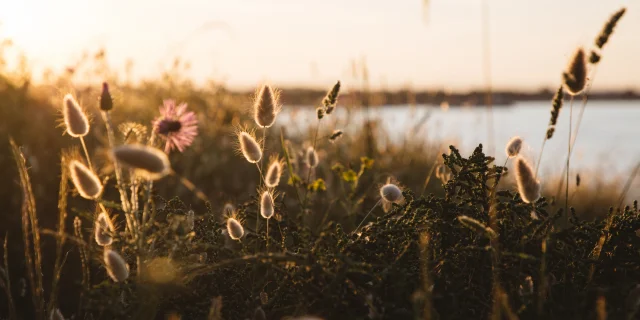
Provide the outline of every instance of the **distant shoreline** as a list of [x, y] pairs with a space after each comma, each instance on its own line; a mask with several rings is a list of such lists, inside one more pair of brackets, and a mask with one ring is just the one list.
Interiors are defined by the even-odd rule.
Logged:
[[[461, 106], [476, 106], [485, 105], [486, 93], [481, 91], [459, 92], [449, 93], [442, 91], [419, 91], [398, 90], [394, 91], [354, 91], [343, 93], [340, 98], [340, 104], [349, 105], [371, 106], [388, 105], [438, 105], [447, 104], [452, 107]], [[531, 101], [551, 101], [555, 92], [550, 89], [546, 89], [536, 92], [496, 91], [491, 94], [493, 106], [508, 106], [518, 102]], [[315, 89], [288, 89], [284, 88], [281, 94], [282, 101], [289, 105], [318, 105], [326, 92]], [[640, 100], [640, 93], [630, 90], [620, 90], [618, 91], [596, 91], [589, 94], [588, 98], [592, 101], [600, 100], [615, 101], [621, 101]], [[235, 94], [244, 95], [251, 97], [255, 92], [234, 92]]]

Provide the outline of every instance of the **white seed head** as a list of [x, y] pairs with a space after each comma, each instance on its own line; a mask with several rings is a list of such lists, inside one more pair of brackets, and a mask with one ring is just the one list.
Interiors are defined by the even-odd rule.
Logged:
[[51, 320], [65, 320], [64, 316], [58, 308], [56, 308], [52, 310], [49, 318]]
[[223, 208], [222, 213], [222, 214], [226, 216], [230, 216], [235, 212], [235, 208], [233, 204], [229, 203], [226, 203]]
[[240, 222], [233, 218], [228, 218], [227, 221], [227, 231], [232, 240], [239, 240], [244, 234], [244, 229], [240, 223]]
[[90, 127], [89, 121], [87, 117], [84, 112], [75, 99], [71, 94], [66, 94], [63, 99], [63, 115], [64, 121], [66, 128], [66, 132], [73, 137], [83, 137], [87, 135], [89, 131]]
[[144, 177], [150, 180], [157, 180], [162, 178], [171, 172], [171, 166], [167, 154], [159, 149], [139, 144], [128, 144], [115, 147], [113, 151], [114, 158], [121, 164], [134, 170], [137, 175]]
[[272, 160], [268, 168], [267, 172], [265, 176], [265, 183], [267, 187], [272, 188], [278, 186], [281, 177], [282, 171], [282, 162], [277, 159], [273, 159], [275, 160]]
[[318, 156], [316, 150], [312, 147], [308, 147], [305, 154], [305, 162], [309, 168], [314, 168], [318, 165], [319, 161]]
[[243, 131], [238, 134], [238, 138], [241, 152], [248, 162], [253, 163], [257, 163], [262, 157], [262, 150], [260, 146], [253, 136], [246, 132]]
[[84, 198], [92, 200], [97, 199], [102, 194], [103, 188], [100, 180], [96, 174], [79, 161], [75, 160], [71, 160], [69, 164], [69, 169], [71, 174], [71, 178], [79, 194]]
[[264, 219], [270, 219], [273, 215], [275, 211], [274, 206], [274, 200], [272, 195], [270, 191], [264, 191], [261, 196], [260, 207], [260, 213]]
[[195, 213], [193, 210], [189, 210], [185, 216], [185, 220], [187, 227], [187, 229], [192, 232], [195, 226]]
[[115, 231], [112, 223], [108, 216], [105, 212], [101, 212], [98, 216], [95, 221], [94, 232], [94, 237], [97, 244], [101, 246], [107, 246], [112, 244], [113, 240], [112, 235]]
[[518, 188], [520, 195], [524, 202], [529, 203], [535, 202], [540, 196], [540, 192], [541, 186], [539, 180], [534, 179], [534, 173], [531, 167], [524, 158], [520, 157], [516, 158], [515, 169], [516, 180]]
[[507, 144], [505, 150], [507, 157], [511, 158], [517, 156], [519, 153], [521, 149], [523, 142], [523, 140], [518, 136], [514, 136], [516, 137], [511, 138], [509, 142]]
[[278, 93], [273, 90], [269, 85], [264, 85], [260, 90], [256, 96], [254, 104], [254, 119], [256, 123], [259, 127], [266, 128], [270, 127], [274, 124], [276, 117], [279, 112], [281, 108], [278, 101]]
[[388, 183], [382, 187], [381, 186], [380, 193], [383, 199], [389, 202], [394, 203], [398, 203], [402, 201], [403, 197], [402, 192], [400, 188], [393, 184]]
[[112, 250], [107, 248], [104, 252], [104, 260], [106, 267], [108, 275], [116, 282], [123, 282], [128, 278], [129, 274], [129, 267], [121, 255], [116, 252]]

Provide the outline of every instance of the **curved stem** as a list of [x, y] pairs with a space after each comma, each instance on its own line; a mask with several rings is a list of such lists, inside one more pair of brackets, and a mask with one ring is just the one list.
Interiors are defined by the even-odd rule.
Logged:
[[540, 164], [542, 161], [542, 157], [544, 148], [547, 140], [546, 135], [545, 136], [540, 151], [539, 157], [536, 166], [536, 171], [535, 169], [534, 179], [538, 177], [537, 176], [539, 170]]
[[[303, 212], [305, 208], [306, 210], [306, 206], [307, 204], [309, 191], [308, 188], [309, 181], [311, 176], [311, 172], [313, 168], [309, 167], [306, 182], [307, 187], [305, 191], [305, 194], [303, 206]], [[314, 152], [316, 152], [317, 138], [321, 121], [319, 118], [316, 127], [316, 129], [312, 145]]]
[[569, 216], [568, 212], [569, 204], [569, 188], [570, 166], [570, 158], [572, 146], [572, 118], [573, 110], [572, 112], [573, 107], [574, 95], [571, 96], [570, 105], [569, 130], [568, 145], [568, 155], [566, 161], [566, 184], [565, 193], [566, 197], [565, 202], [565, 210], [566, 222], [568, 223]]
[[91, 171], [93, 171], [92, 163], [91, 162], [87, 147], [86, 146], [84, 139], [84, 137], [80, 137], [80, 139], [85, 155], [88, 164]]
[[355, 232], [359, 229], [362, 224], [372, 212], [381, 202], [382, 201], [382, 197], [371, 209], [363, 219], [353, 232]]

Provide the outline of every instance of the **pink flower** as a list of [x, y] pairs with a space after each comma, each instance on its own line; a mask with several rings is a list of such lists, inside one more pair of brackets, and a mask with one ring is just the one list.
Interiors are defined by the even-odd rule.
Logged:
[[194, 138], [198, 135], [197, 120], [194, 112], [186, 112], [187, 104], [183, 103], [177, 106], [174, 100], [164, 100], [160, 110], [161, 116], [156, 119], [153, 123], [155, 132], [164, 137], [166, 141], [165, 148], [165, 153], [169, 153], [172, 149], [177, 149], [181, 152], [193, 143]]

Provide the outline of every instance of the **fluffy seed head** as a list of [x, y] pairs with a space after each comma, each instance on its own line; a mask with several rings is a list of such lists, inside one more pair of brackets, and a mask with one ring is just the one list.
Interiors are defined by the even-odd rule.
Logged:
[[64, 316], [58, 308], [56, 308], [52, 310], [49, 318], [51, 320], [65, 320]]
[[227, 221], [227, 231], [232, 240], [239, 240], [244, 234], [244, 229], [238, 220], [237, 220], [233, 218], [228, 218]]
[[328, 93], [326, 97], [323, 100], [323, 104], [326, 109], [326, 114], [331, 114], [334, 110], [336, 106], [339, 93], [341, 85], [340, 81], [337, 81], [337, 82]]
[[257, 125], [263, 128], [271, 127], [274, 123], [277, 115], [281, 108], [278, 101], [279, 93], [275, 91], [268, 85], [264, 85], [257, 94], [254, 104], [254, 119]]
[[390, 183], [388, 183], [383, 186], [382, 186], [380, 190], [380, 194], [384, 200], [385, 200], [392, 203], [398, 203], [402, 201], [403, 197], [401, 189], [395, 185]]
[[240, 148], [240, 150], [247, 161], [251, 163], [256, 163], [261, 160], [262, 156], [262, 150], [259, 144], [252, 135], [245, 131], [241, 131], [238, 135], [238, 139]]
[[69, 169], [71, 174], [71, 178], [79, 194], [84, 198], [91, 200], [98, 198], [102, 194], [103, 188], [100, 180], [97, 175], [88, 168], [78, 160], [71, 160], [69, 164]]
[[606, 44], [608, 40], [619, 20], [624, 14], [626, 12], [626, 8], [623, 7], [611, 16], [596, 39], [595, 43], [598, 48], [602, 48]]
[[110, 245], [113, 241], [112, 236], [114, 229], [113, 225], [109, 217], [105, 212], [101, 212], [98, 216], [95, 221], [94, 232], [94, 237], [97, 244], [101, 246], [106, 246]]
[[573, 95], [577, 95], [582, 92], [586, 85], [587, 79], [587, 71], [585, 55], [583, 48], [579, 48], [575, 53], [571, 61], [563, 75], [565, 86], [568, 92]]
[[523, 157], [517, 157], [515, 165], [515, 170], [516, 180], [518, 188], [520, 195], [524, 202], [529, 203], [535, 202], [540, 196], [540, 182], [534, 178], [534, 173], [531, 167]]
[[523, 141], [522, 140], [519, 136], [514, 136], [507, 144], [505, 150], [507, 157], [511, 158], [517, 156], [519, 153], [521, 149]]
[[343, 131], [341, 130], [336, 130], [330, 135], [329, 139], [331, 143], [333, 143], [338, 140], [338, 139], [342, 137], [343, 133]]
[[262, 193], [261, 197], [260, 206], [260, 213], [264, 219], [270, 219], [273, 215], [275, 211], [274, 206], [274, 201], [272, 193], [267, 190]]
[[157, 180], [165, 176], [171, 172], [171, 166], [167, 154], [156, 148], [151, 147], [139, 144], [128, 144], [119, 146], [113, 149], [113, 155], [116, 160], [123, 165], [131, 168], [135, 170], [136, 174], [151, 180]]
[[314, 168], [318, 165], [319, 161], [318, 156], [316, 150], [312, 147], [308, 147], [305, 154], [305, 162], [309, 168]]
[[63, 115], [64, 121], [66, 128], [66, 132], [73, 137], [83, 137], [88, 134], [90, 126], [89, 121], [87, 117], [78, 103], [75, 99], [71, 94], [66, 94], [63, 99]]
[[121, 255], [116, 252], [112, 250], [107, 248], [104, 252], [104, 260], [106, 267], [108, 275], [116, 282], [123, 282], [128, 278], [129, 274], [129, 267]]
[[274, 188], [274, 187], [278, 186], [281, 177], [283, 164], [282, 163], [279, 159], [275, 158], [273, 159], [272, 159], [265, 176], [265, 185], [270, 188]]
[[107, 82], [103, 82], [102, 87], [102, 92], [100, 98], [99, 105], [100, 103], [100, 109], [104, 111], [110, 111], [113, 107], [113, 102], [109, 89]]

